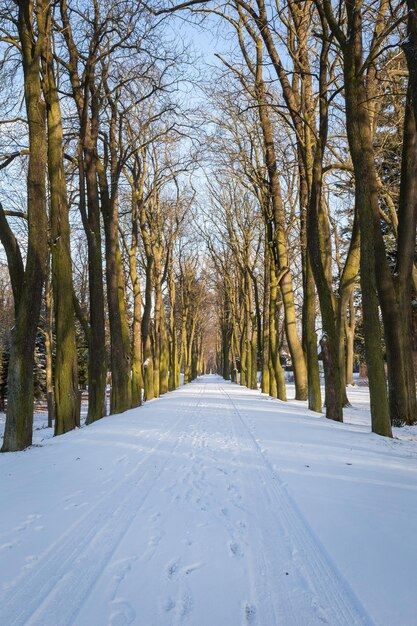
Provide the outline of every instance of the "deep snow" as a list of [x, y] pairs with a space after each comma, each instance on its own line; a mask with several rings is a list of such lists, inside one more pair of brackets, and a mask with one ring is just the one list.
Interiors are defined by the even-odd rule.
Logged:
[[356, 407], [345, 412], [348, 424], [335, 424], [306, 410], [303, 403], [283, 403], [224, 381], [216, 376], [207, 376], [141, 408], [104, 419], [95, 424], [52, 440], [43, 436], [49, 429], [36, 430], [36, 446], [22, 453], [0, 455], [0, 625], [91, 626], [134, 624], [141, 626], [265, 626], [373, 624], [391, 626], [417, 625], [416, 565], [417, 561], [417, 458], [416, 427], [400, 431], [402, 439], [387, 440], [370, 433], [366, 421], [367, 389], [350, 389]]

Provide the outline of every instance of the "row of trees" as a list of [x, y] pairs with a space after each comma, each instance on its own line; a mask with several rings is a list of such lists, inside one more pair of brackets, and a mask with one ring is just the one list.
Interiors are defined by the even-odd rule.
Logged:
[[[311, 410], [321, 410], [316, 328], [321, 325], [320, 354], [324, 364], [326, 416], [341, 422], [346, 398], [346, 382], [351, 376], [354, 327], [354, 289], [360, 272], [362, 318], [371, 402], [372, 430], [391, 437], [391, 425], [413, 424], [417, 418], [415, 375], [413, 360], [416, 280], [416, 108], [417, 88], [415, 66], [417, 38], [416, 3], [412, 0], [393, 4], [387, 0], [289, 1], [284, 4], [236, 0], [221, 6], [193, 0], [181, 4], [155, 7], [157, 15], [188, 11], [197, 19], [220, 19], [234, 35], [230, 53], [220, 57], [225, 87], [215, 94], [221, 113], [213, 122], [218, 130], [211, 135], [218, 178], [209, 190], [221, 216], [222, 232], [208, 243], [219, 272], [219, 292], [224, 301], [220, 317], [224, 376], [229, 377], [229, 364], [239, 354], [244, 385], [255, 386], [255, 362], [262, 358], [262, 389], [285, 398], [282, 370], [275, 346], [279, 345], [276, 308], [281, 307], [286, 339], [294, 370], [297, 399], [308, 399]], [[302, 275], [302, 296], [297, 298], [295, 276]], [[302, 316], [297, 315], [296, 302], [302, 300]]]
[[[106, 385], [108, 368], [111, 375], [111, 413], [117, 413], [141, 404], [143, 394], [148, 400], [178, 386], [182, 368], [187, 382], [203, 367], [204, 287], [197, 255], [189, 240], [191, 195], [181, 179], [196, 166], [194, 153], [182, 147], [184, 131], [178, 112], [179, 102], [174, 98], [178, 73], [187, 61], [187, 54], [161, 35], [156, 20], [131, 0], [103, 4], [95, 0], [51, 3], [46, 0], [21, 0], [2, 3], [1, 24], [2, 71], [7, 115], [2, 121], [4, 154], [1, 165], [4, 175], [2, 204], [0, 208], [0, 239], [6, 253], [14, 304], [14, 324], [10, 337], [7, 389], [7, 415], [2, 451], [21, 450], [32, 443], [34, 350], [40, 323], [45, 337], [49, 407], [55, 418], [55, 434], [61, 434], [79, 425], [79, 387], [77, 343], [84, 342], [88, 353], [88, 424], [106, 414]], [[24, 93], [25, 117], [20, 112], [19, 89]]]
[[[393, 4], [388, 0], [289, 0], [285, 3], [236, 0], [220, 6], [201, 0], [147, 6], [132, 0], [118, 0], [101, 7], [98, 1], [7, 0], [0, 13], [3, 120], [0, 126], [2, 193], [0, 215], [0, 239], [6, 253], [14, 306], [9, 352], [7, 417], [3, 450], [18, 450], [32, 443], [33, 357], [40, 325], [45, 338], [46, 384], [57, 435], [79, 425], [80, 343], [87, 347], [88, 423], [104, 416], [107, 370], [111, 372], [111, 412], [118, 413], [178, 386], [181, 369], [186, 382], [203, 370], [219, 368], [224, 376], [255, 389], [259, 370], [263, 392], [286, 399], [283, 352], [291, 359], [297, 399], [307, 400], [311, 410], [322, 411], [318, 357], [324, 362], [326, 417], [342, 422], [347, 382], [351, 382], [356, 323], [363, 334], [374, 432], [390, 437], [392, 425], [412, 424], [417, 418], [413, 348], [415, 341], [417, 174], [415, 53], [417, 44], [416, 0]], [[192, 63], [187, 51], [173, 41], [171, 21], [179, 11], [199, 22], [224, 26], [228, 50], [218, 57], [213, 79], [199, 84], [206, 94], [193, 112], [181, 96], [181, 86], [190, 75]], [[25, 116], [19, 103], [23, 87]]]

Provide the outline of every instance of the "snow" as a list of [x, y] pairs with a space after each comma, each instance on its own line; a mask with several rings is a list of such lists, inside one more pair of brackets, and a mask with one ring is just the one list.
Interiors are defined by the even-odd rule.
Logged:
[[301, 401], [284, 403], [208, 375], [138, 409], [108, 418], [55, 439], [46, 428], [36, 431], [36, 446], [24, 452], [0, 455], [0, 625], [82, 626], [133, 624], [139, 626], [280, 626], [328, 624], [332, 626], [366, 624], [405, 626], [417, 624], [417, 595], [415, 591], [415, 566], [417, 558], [417, 427], [395, 431], [402, 438], [389, 440], [370, 433], [367, 388], [354, 386], [348, 392], [354, 408], [346, 410], [346, 424], [337, 424], [307, 410]]

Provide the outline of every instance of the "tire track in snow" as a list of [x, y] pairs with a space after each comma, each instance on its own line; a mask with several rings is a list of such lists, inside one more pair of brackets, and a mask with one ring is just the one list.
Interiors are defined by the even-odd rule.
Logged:
[[[185, 433], [166, 449], [165, 462], [158, 467], [155, 463], [154, 454], [170, 440], [169, 434], [178, 430], [181, 423], [187, 423], [189, 417], [183, 406], [175, 412], [181, 414], [170, 428], [123, 479], [120, 483], [84, 514], [82, 518], [69, 528], [39, 557], [36, 568], [20, 575], [0, 593], [0, 623], [9, 626], [43, 626], [47, 625], [62, 626], [73, 624], [85, 600], [97, 581], [123, 537], [177, 448], [181, 445]], [[193, 410], [199, 407], [205, 388], [204, 383], [193, 405]], [[123, 606], [124, 615], [129, 607]]]
[[[263, 535], [262, 518], [252, 527], [251, 532], [257, 533], [262, 550], [253, 551], [255, 546], [250, 547], [256, 570], [252, 572], [255, 602], [248, 602], [244, 608], [247, 625], [258, 624], [304, 624], [310, 626], [313, 622], [300, 612], [301, 606], [309, 601], [311, 610], [310, 619], [315, 613], [317, 623], [341, 626], [368, 626], [372, 623], [352, 591], [329, 559], [288, 494], [276, 470], [272, 467], [245, 421], [244, 416], [237, 403], [221, 383], [218, 389], [230, 402], [236, 420], [231, 416], [236, 438], [241, 447], [238, 457], [241, 472], [247, 476], [245, 492], [249, 492], [251, 486], [257, 490], [252, 501], [259, 506], [261, 514], [269, 509], [269, 515], [275, 518], [276, 524], [273, 534]], [[299, 591], [288, 583], [294, 576], [294, 564], [299, 582], [304, 580], [306, 584], [306, 595], [295, 597]], [[288, 562], [288, 547], [291, 547], [292, 569], [283, 575], [283, 563]], [[251, 460], [251, 468], [246, 465], [245, 456]]]

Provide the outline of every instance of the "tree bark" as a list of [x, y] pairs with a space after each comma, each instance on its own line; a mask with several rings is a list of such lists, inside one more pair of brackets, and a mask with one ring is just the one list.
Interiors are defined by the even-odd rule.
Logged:
[[[289, 267], [287, 240], [286, 239], [285, 218], [275, 152], [273, 131], [265, 95], [265, 85], [262, 75], [262, 60], [261, 45], [258, 40], [257, 45], [257, 56], [258, 54], [256, 85], [255, 89], [258, 105], [260, 121], [265, 148], [265, 159], [271, 191], [271, 197], [273, 209], [274, 232], [276, 253], [275, 260], [278, 272]], [[294, 372], [296, 393], [296, 399], [305, 400], [308, 396], [307, 370], [302, 345], [297, 330], [292, 280], [290, 271], [286, 271], [280, 282], [280, 287], [283, 299], [285, 319], [285, 328], [288, 345], [291, 355]]]
[[[29, 143], [29, 157], [27, 183], [28, 237], [26, 266], [23, 271], [20, 252], [14, 239], [14, 249], [10, 247], [11, 231], [6, 227], [2, 228], [6, 219], [3, 214], [1, 236], [9, 262], [9, 267], [17, 268], [11, 274], [11, 278], [15, 300], [15, 325], [11, 335], [10, 359], [8, 378], [8, 402], [2, 452], [21, 450], [32, 444], [33, 408], [33, 366], [35, 343], [39, 318], [48, 251], [47, 238], [46, 188], [45, 184], [47, 155], [45, 117], [45, 105], [43, 100], [40, 77], [41, 69], [41, 56], [44, 44], [43, 38], [39, 33], [38, 38], [34, 41], [34, 0], [26, 1], [21, 0], [18, 4], [18, 31], [21, 48], [24, 79], [24, 95], [28, 125]], [[37, 20], [42, 10], [42, 4], [37, 4], [36, 8]]]
[[56, 350], [54, 374], [55, 422], [55, 435], [60, 435], [79, 426], [78, 371], [73, 294], [72, 269], [69, 210], [63, 156], [63, 135], [61, 110], [54, 72], [49, 28], [50, 15], [45, 6], [43, 29], [45, 33], [45, 45], [43, 69], [43, 91], [47, 107], [47, 130], [48, 172], [50, 195], [50, 235], [52, 266], [52, 280], [55, 324]]
[[90, 331], [88, 335], [89, 340], [88, 377], [88, 411], [86, 423], [92, 423], [106, 414], [106, 379], [107, 365], [105, 325], [103, 275], [99, 194], [96, 156], [99, 121], [99, 110], [98, 95], [95, 86], [95, 68], [97, 60], [98, 20], [96, 7], [93, 20], [93, 30], [89, 47], [89, 55], [84, 61], [82, 81], [79, 76], [80, 56], [73, 37], [67, 7], [67, 0], [60, 0], [60, 9], [63, 27], [62, 32], [68, 50], [69, 62], [69, 74], [72, 90], [72, 95], [76, 106], [80, 127], [80, 136], [78, 148], [79, 189], [80, 193], [79, 208], [87, 240], [89, 289], [89, 321]]
[[270, 371], [269, 367], [270, 349], [270, 322], [269, 318], [270, 298], [270, 255], [267, 240], [267, 236], [265, 236], [264, 265], [264, 286], [263, 309], [263, 322], [262, 345], [262, 366], [261, 389], [263, 393], [270, 394]]
[[378, 203], [378, 192], [373, 154], [369, 115], [367, 109], [367, 101], [363, 78], [358, 72], [362, 64], [361, 17], [358, 11], [351, 19], [356, 21], [352, 24], [352, 40], [347, 43], [344, 52], [344, 68], [346, 103], [346, 118], [348, 138], [355, 174], [355, 208], [358, 212], [361, 235], [360, 262], [365, 338], [365, 348], [369, 382], [372, 424], [372, 431], [385, 436], [392, 436], [387, 399], [385, 376], [381, 348], [381, 338], [377, 291], [377, 274], [382, 269], [376, 266], [378, 256], [375, 247], [375, 237], [374, 218]]

